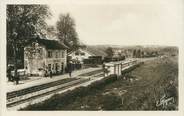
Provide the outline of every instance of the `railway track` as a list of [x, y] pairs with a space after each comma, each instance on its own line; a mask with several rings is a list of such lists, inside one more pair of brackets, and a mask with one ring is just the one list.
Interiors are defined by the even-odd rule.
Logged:
[[55, 93], [62, 90], [69, 88], [78, 84], [80, 84], [88, 81], [88, 79], [80, 79], [78, 80], [72, 81], [62, 85], [54, 86], [56, 87], [51, 87], [43, 91], [41, 90], [38, 92], [30, 93], [30, 95], [22, 96], [17, 99], [19, 100], [14, 100], [13, 102], [9, 102], [7, 103], [7, 107], [12, 107], [23, 103], [28, 102], [35, 99], [51, 94]]
[[[51, 82], [44, 84], [35, 86], [28, 88], [27, 88], [20, 90], [7, 93], [7, 108], [10, 108], [24, 103], [27, 102], [43, 97], [49, 95], [53, 94], [58, 92], [69, 88], [89, 81], [94, 79], [91, 77], [96, 77], [96, 76], [101, 74], [101, 71], [97, 71], [99, 72], [94, 74], [92, 73], [91, 72], [89, 76], [85, 75], [85, 77], [86, 78], [76, 78], [64, 79], [52, 82]], [[84, 76], [81, 75], [80, 77], [84, 77]]]
[[39, 91], [45, 89], [49, 87], [55, 86], [60, 84], [69, 82], [74, 80], [76, 79], [73, 78], [69, 79], [65, 79], [57, 81], [44, 84], [31, 87], [20, 90], [7, 93], [7, 98], [8, 100], [12, 98], [18, 97], [23, 95], [30, 94], [28, 93]]

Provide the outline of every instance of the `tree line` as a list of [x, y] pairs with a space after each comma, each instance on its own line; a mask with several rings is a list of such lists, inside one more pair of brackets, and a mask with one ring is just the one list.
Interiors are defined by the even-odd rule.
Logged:
[[[134, 58], [138, 58], [151, 57], [155, 57], [159, 55], [159, 52], [154, 50], [150, 50], [140, 49], [131, 49], [127, 50], [127, 48], [122, 55], [122, 53], [118, 53], [118, 57], [121, 58], [123, 54], [126, 56], [126, 54], [132, 54], [129, 56], [132, 56]], [[111, 58], [114, 56], [114, 48], [110, 47], [108, 47], [108, 49], [107, 47], [105, 51], [107, 55], [106, 57]], [[125, 52], [127, 51], [130, 53]]]

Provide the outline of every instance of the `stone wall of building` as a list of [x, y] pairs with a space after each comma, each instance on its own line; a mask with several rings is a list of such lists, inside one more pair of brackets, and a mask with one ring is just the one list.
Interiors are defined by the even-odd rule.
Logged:
[[[50, 68], [54, 74], [58, 73], [56, 74], [64, 73], [66, 65], [67, 55], [66, 50], [59, 50], [47, 49], [43, 46], [39, 45], [40, 46], [36, 48], [39, 49], [35, 51], [37, 52], [32, 52], [31, 54], [32, 56], [31, 57], [26, 54], [29, 48], [30, 50], [31, 46], [29, 46], [25, 47], [24, 60], [24, 68], [26, 69], [26, 73], [29, 74], [43, 76], [44, 76], [46, 72], [47, 74]], [[33, 53], [35, 55], [32, 55]]]

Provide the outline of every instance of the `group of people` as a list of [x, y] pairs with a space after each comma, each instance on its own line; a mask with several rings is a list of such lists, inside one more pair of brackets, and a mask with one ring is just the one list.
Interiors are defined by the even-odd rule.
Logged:
[[[13, 76], [12, 73], [13, 70], [12, 67], [8, 66], [7, 71], [7, 75], [9, 83], [10, 82], [16, 82], [14, 83], [19, 84], [19, 82], [20, 78], [18, 72], [16, 76]], [[72, 77], [73, 65], [72, 67], [72, 62], [71, 60], [68, 64], [67, 69], [68, 74], [69, 72], [69, 77]], [[53, 76], [53, 72], [51, 68], [49, 70], [45, 70], [45, 74], [44, 75], [45, 77], [49, 77], [52, 78]]]
[[47, 70], [43, 70], [46, 71], [44, 73], [44, 77], [48, 77], [48, 75], [51, 79], [53, 75], [53, 73], [51, 69]]
[[[72, 62], [70, 61], [67, 66], [65, 70], [67, 70], [65, 71], [69, 73], [69, 77], [72, 77], [72, 73], [73, 69]], [[53, 70], [50, 68], [47, 70], [43, 70], [45, 71], [44, 74], [45, 77], [49, 77], [52, 78], [54, 73], [53, 74]]]
[[11, 66], [8, 66], [7, 71], [7, 75], [9, 83], [10, 82], [16, 82], [14, 83], [19, 84], [19, 80], [20, 80], [18, 72], [16, 76], [15, 77], [15, 73], [13, 77], [12, 73], [13, 69], [12, 70]]

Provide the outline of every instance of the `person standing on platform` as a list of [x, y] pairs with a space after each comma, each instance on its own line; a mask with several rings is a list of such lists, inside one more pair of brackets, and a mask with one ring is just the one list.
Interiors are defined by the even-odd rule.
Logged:
[[7, 73], [8, 81], [12, 81], [11, 68], [12, 67], [8, 66]]
[[16, 85], [20, 84], [19, 83], [20, 77], [19, 76], [19, 72], [16, 77], [15, 75], [14, 77]]
[[49, 69], [49, 75], [51, 79], [52, 77], [52, 71], [53, 70]]
[[72, 77], [72, 61], [70, 61], [68, 65], [68, 72], [70, 77]]

